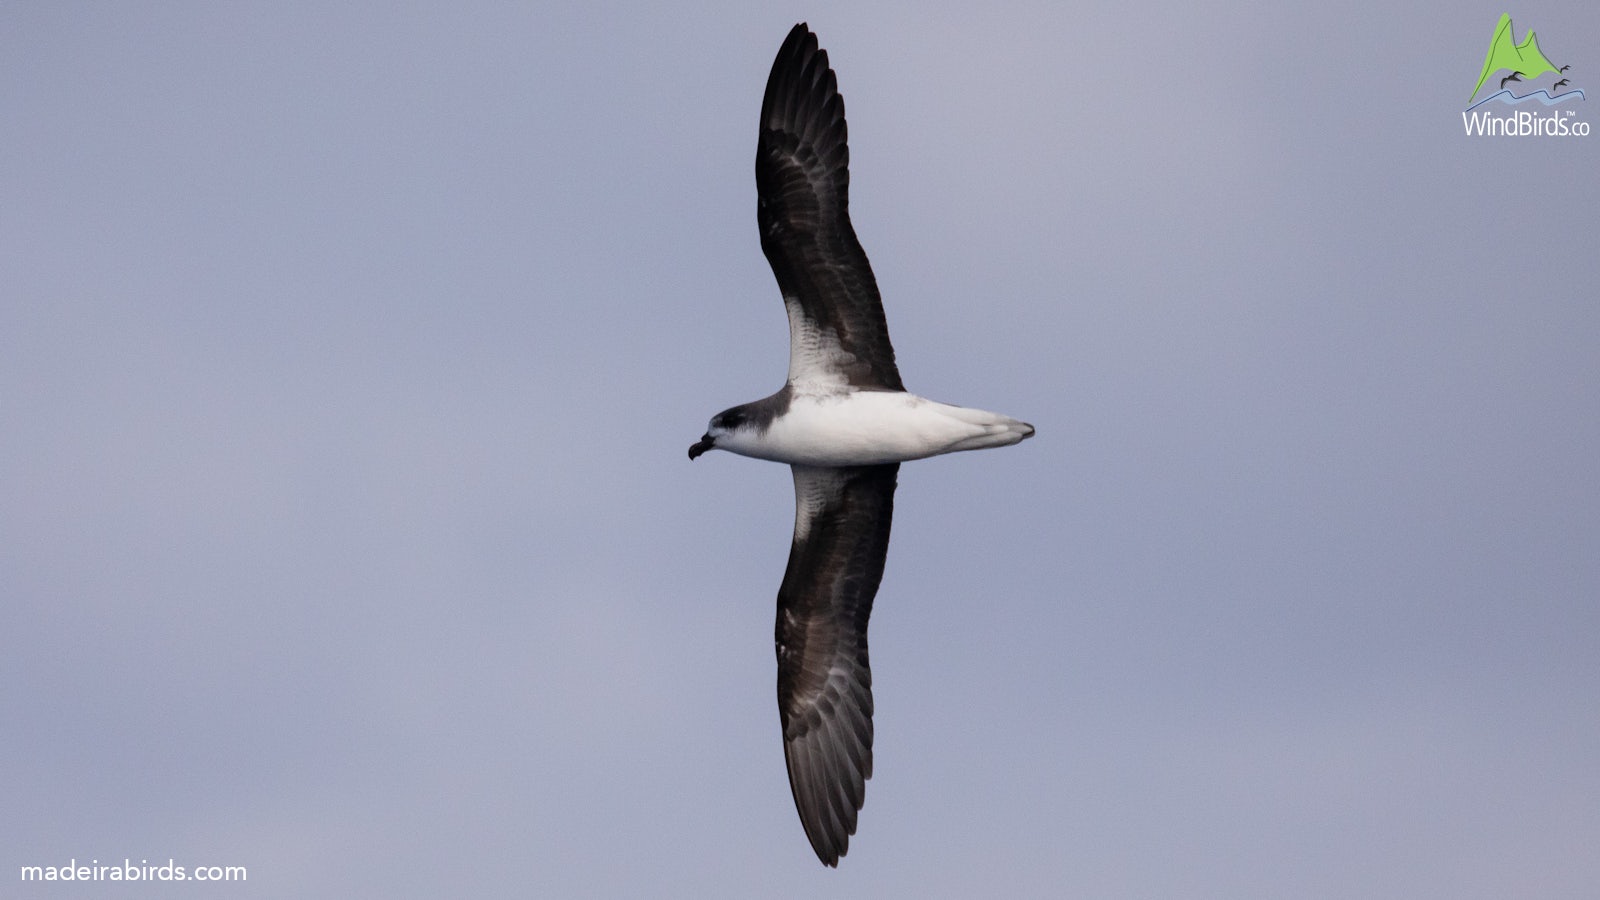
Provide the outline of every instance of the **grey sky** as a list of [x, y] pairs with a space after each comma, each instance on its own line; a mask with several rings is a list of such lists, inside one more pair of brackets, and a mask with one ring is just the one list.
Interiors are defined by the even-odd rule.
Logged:
[[[667, 897], [1592, 897], [1600, 883], [1600, 511], [1600, 333], [1597, 140], [1466, 137], [1459, 116], [1503, 10], [1591, 95], [1575, 116], [1600, 125], [1600, 7], [1571, 1], [1512, 8], [1435, 3], [1277, 8], [1050, 4], [616, 6], [4, 3], [0, 22], [0, 894], [57, 897], [62, 889], [17, 884], [18, 866], [149, 860], [248, 866], [247, 885], [183, 887], [198, 897], [662, 896]], [[716, 410], [775, 390], [786, 368], [786, 321], [756, 236], [752, 165], [761, 87], [784, 32], [807, 19], [837, 68], [851, 123], [854, 223], [876, 271], [908, 388], [1028, 419], [1040, 433], [1018, 448], [907, 464], [872, 634], [878, 760], [858, 834], [837, 872], [816, 865], [789, 800], [773, 695], [772, 614], [793, 518], [785, 469], [718, 453], [691, 465], [683, 452]], [[82, 896], [170, 896], [158, 886], [90, 885]]]

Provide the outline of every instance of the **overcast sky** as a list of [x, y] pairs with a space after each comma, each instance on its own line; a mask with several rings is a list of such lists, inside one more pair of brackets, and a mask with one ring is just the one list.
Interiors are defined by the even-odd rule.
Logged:
[[[1590, 97], [1562, 107], [1503, 107], [1600, 125], [1600, 5], [1576, 1], [1508, 7], [1475, 4], [888, 4], [569, 4], [17, 3], [0, 7], [0, 895], [65, 897], [61, 887], [18, 884], [19, 866], [98, 862], [247, 866], [243, 886], [79, 885], [76, 897], [595, 897], [1594, 898], [1600, 882], [1600, 290], [1600, 138], [1466, 137], [1460, 118], [1502, 11]], [[907, 464], [871, 633], [878, 764], [849, 854], [833, 872], [812, 856], [789, 797], [774, 699], [773, 609], [792, 530], [792, 485], [784, 467], [723, 454], [685, 458], [711, 414], [782, 385], [787, 323], [756, 236], [753, 158], [763, 81], [785, 32], [802, 18], [821, 36], [848, 102], [854, 223], [877, 274], [906, 385], [925, 396], [1012, 414], [1039, 428], [1022, 446]]]

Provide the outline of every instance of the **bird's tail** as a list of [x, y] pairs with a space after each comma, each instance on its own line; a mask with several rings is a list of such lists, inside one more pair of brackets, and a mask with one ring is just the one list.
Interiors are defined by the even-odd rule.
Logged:
[[1011, 417], [979, 409], [951, 406], [946, 408], [949, 415], [969, 424], [978, 426], [981, 430], [959, 441], [951, 447], [951, 452], [1013, 445], [1035, 434], [1035, 429], [1032, 425]]

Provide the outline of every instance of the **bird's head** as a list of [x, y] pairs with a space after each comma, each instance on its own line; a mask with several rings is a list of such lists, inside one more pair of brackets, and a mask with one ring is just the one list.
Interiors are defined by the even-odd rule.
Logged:
[[692, 445], [688, 451], [689, 458], [693, 460], [707, 451], [718, 447], [720, 441], [724, 441], [747, 425], [748, 418], [744, 407], [733, 407], [718, 414], [711, 419], [706, 432], [701, 439]]

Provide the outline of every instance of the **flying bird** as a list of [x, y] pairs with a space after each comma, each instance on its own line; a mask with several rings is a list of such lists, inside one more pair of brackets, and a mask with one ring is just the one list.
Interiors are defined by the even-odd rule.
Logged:
[[1552, 89], [1555, 89], [1570, 83], [1568, 79], [1563, 78], [1553, 84]]
[[691, 461], [713, 448], [791, 465], [796, 499], [794, 534], [778, 596], [775, 635], [778, 705], [791, 792], [803, 827], [819, 860], [832, 867], [847, 850], [872, 772], [873, 705], [867, 643], [868, 618], [884, 570], [899, 463], [951, 452], [1013, 445], [1035, 434], [1031, 425], [1003, 415], [939, 403], [908, 393], [902, 384], [873, 272], [852, 228], [848, 212], [848, 148], [844, 105], [825, 51], [804, 22], [791, 29], [772, 66], [761, 109], [756, 165], [760, 242], [783, 297], [791, 330], [787, 383], [771, 396], [722, 411], [712, 418], [704, 435], [688, 449]]
[[1514, 71], [1514, 73], [1501, 79], [1500, 86], [1503, 90], [1507, 82], [1513, 81], [1520, 82], [1523, 75], [1520, 71]]
[[1563, 65], [1558, 69], [1558, 74], [1564, 73], [1572, 67], [1569, 65]]

